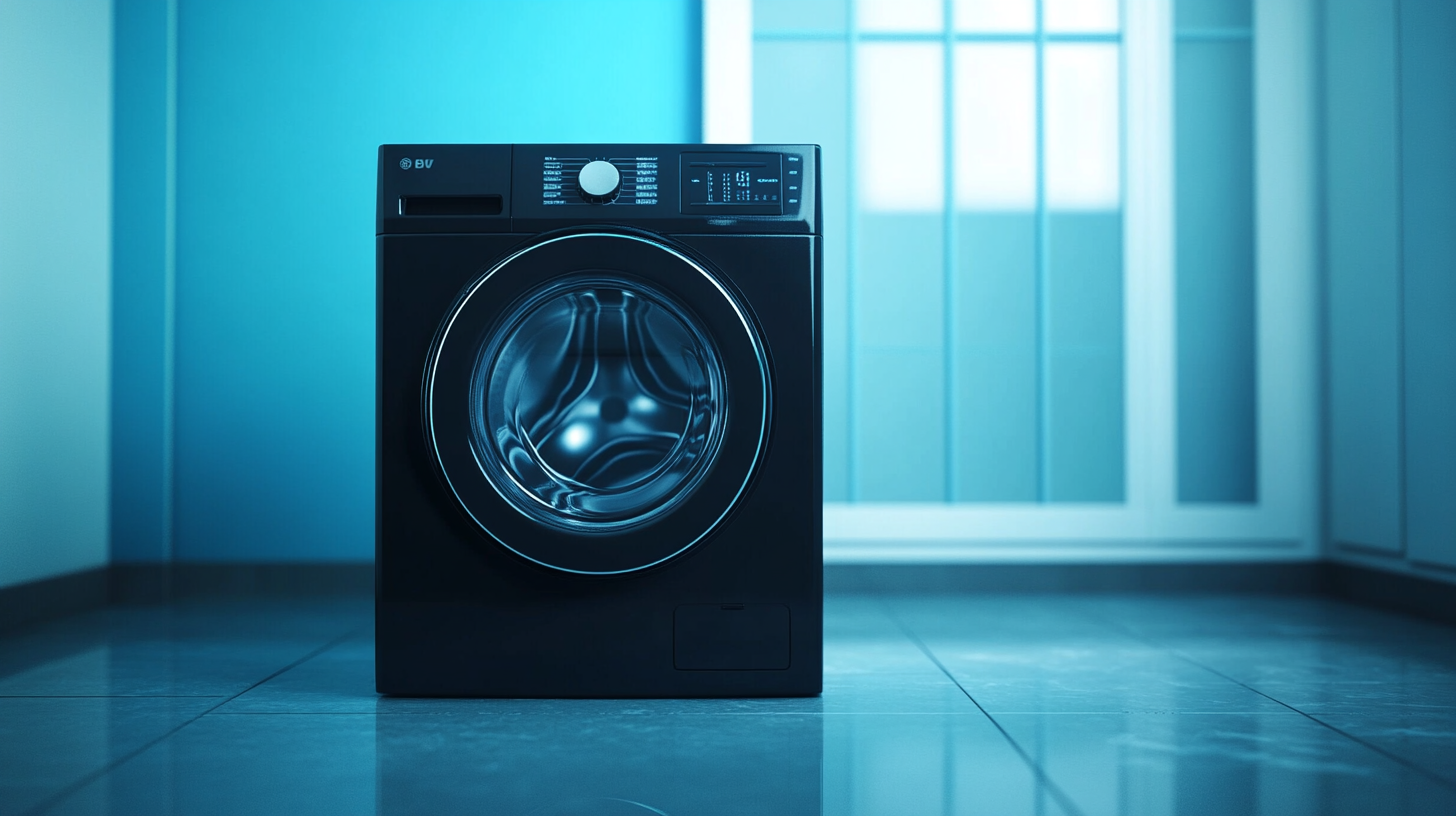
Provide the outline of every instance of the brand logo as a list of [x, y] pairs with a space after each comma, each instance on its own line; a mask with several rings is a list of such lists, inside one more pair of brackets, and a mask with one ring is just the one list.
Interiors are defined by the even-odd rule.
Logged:
[[400, 168], [404, 170], [412, 169], [429, 169], [433, 163], [433, 159], [418, 159], [402, 158], [399, 162]]

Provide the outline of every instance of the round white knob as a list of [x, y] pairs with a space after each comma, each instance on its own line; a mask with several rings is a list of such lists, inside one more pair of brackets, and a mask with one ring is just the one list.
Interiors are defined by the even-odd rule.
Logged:
[[590, 201], [603, 202], [611, 199], [618, 191], [622, 178], [617, 168], [608, 161], [598, 160], [587, 163], [581, 170], [578, 177], [578, 186], [583, 197]]

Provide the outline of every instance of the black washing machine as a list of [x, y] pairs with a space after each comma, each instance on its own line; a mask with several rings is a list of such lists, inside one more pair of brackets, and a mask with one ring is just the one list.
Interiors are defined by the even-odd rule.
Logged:
[[821, 252], [817, 146], [632, 145], [388, 145], [380, 148], [377, 230], [376, 680], [385, 694], [507, 697], [656, 697], [816, 695], [822, 681]]

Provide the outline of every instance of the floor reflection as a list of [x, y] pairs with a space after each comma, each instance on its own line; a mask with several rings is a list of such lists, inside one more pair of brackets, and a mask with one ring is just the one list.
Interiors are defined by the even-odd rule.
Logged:
[[660, 714], [641, 712], [642, 702], [624, 703], [640, 710], [628, 715], [519, 714], [491, 717], [376, 716], [379, 813], [416, 813], [424, 802], [436, 813], [538, 814], [545, 816], [668, 814], [672, 815], [773, 813], [790, 816], [821, 813], [821, 762], [824, 740], [823, 718], [814, 714], [748, 715]]
[[465, 813], [620, 816], [970, 814], [1057, 816], [1452, 814], [1456, 804], [1456, 630], [1312, 598], [1052, 596], [832, 597], [826, 600], [825, 685], [820, 698], [712, 700], [435, 700], [383, 698], [375, 694], [368, 603], [298, 604], [282, 601], [110, 610], [0, 639], [0, 814], [422, 814]]

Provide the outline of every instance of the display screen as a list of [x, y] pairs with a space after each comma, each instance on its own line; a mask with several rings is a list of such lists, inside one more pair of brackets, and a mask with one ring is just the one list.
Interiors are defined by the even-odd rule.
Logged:
[[776, 153], [732, 153], [726, 154], [682, 153], [682, 209], [684, 213], [778, 215], [783, 213], [784, 187], [781, 155]]

